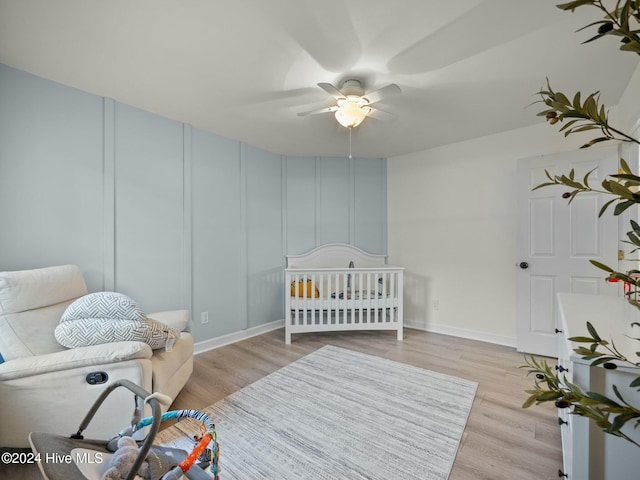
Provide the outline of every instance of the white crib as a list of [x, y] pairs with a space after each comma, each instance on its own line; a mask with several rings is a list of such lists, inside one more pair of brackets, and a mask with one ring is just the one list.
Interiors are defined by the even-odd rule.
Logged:
[[397, 340], [403, 339], [403, 267], [387, 265], [385, 255], [371, 254], [348, 244], [334, 243], [320, 246], [304, 254], [287, 256], [287, 266], [285, 273], [285, 342], [290, 345], [292, 333], [351, 330], [397, 330]]

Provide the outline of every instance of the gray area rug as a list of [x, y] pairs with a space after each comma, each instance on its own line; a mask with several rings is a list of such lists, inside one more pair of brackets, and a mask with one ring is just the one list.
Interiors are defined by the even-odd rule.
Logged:
[[[362, 479], [387, 480], [427, 480], [448, 478], [477, 388], [474, 382], [333, 346], [326, 346], [234, 393], [204, 410], [215, 420], [221, 452], [220, 480], [252, 480], [263, 479], [294, 480], [309, 479], [354, 480]], [[190, 437], [199, 430], [191, 420], [183, 421], [158, 434], [156, 444], [191, 450], [193, 443]]]

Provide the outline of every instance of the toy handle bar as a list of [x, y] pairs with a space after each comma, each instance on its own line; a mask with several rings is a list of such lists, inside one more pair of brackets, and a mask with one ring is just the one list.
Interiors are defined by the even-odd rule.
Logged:
[[149, 432], [141, 446], [135, 461], [128, 474], [125, 480], [134, 480], [137, 473], [148, 455], [154, 439], [159, 429], [161, 421], [161, 406], [159, 401], [151, 396], [148, 392], [137, 385], [127, 380], [121, 379], [115, 381], [106, 387], [100, 395], [82, 421], [78, 431], [70, 437], [74, 439], [84, 439], [82, 432], [86, 429], [100, 407], [109, 394], [119, 387], [124, 387], [131, 391], [137, 397], [143, 400], [148, 398], [148, 402], [151, 408], [152, 414], [148, 421], [147, 425], [151, 425]]

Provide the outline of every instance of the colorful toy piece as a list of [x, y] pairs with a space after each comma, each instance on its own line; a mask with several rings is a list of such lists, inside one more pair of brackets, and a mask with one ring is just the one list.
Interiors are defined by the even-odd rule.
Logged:
[[[215, 477], [215, 480], [219, 480], [219, 446], [215, 429], [215, 425], [208, 415], [203, 412], [196, 410], [175, 410], [166, 412], [161, 415], [161, 421], [172, 419], [192, 418], [201, 422], [201, 430], [203, 434], [194, 448], [180, 464], [162, 477], [162, 480], [168, 480], [181, 477], [184, 472], [185, 475], [207, 448], [210, 443], [212, 443], [211, 456], [211, 463], [210, 470]], [[145, 417], [138, 422], [135, 429], [138, 430], [149, 425], [153, 422], [153, 417]]]

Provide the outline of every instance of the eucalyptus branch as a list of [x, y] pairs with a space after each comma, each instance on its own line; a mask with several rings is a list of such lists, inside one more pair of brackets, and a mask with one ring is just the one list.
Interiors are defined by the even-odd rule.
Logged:
[[[527, 408], [535, 404], [537, 405], [551, 401], [559, 408], [569, 408], [572, 414], [585, 417], [592, 420], [607, 433], [622, 438], [639, 447], [640, 444], [621, 431], [625, 424], [633, 421], [635, 428], [640, 424], [640, 410], [627, 402], [614, 385], [613, 389], [618, 401], [613, 400], [596, 392], [585, 392], [576, 385], [555, 373], [545, 361], [539, 362], [533, 357], [525, 358], [526, 364], [519, 368], [528, 368], [528, 374], [535, 374], [534, 388], [526, 391], [530, 395], [521, 407]], [[639, 376], [634, 382], [640, 381]]]
[[565, 137], [571, 134], [593, 130], [600, 130], [601, 135], [584, 144], [581, 148], [586, 148], [600, 142], [615, 140], [640, 144], [640, 141], [609, 125], [608, 112], [599, 102], [599, 92], [592, 93], [582, 102], [580, 91], [575, 94], [572, 101], [563, 93], [554, 91], [547, 77], [546, 88], [536, 93], [542, 98], [532, 104], [542, 103], [547, 107], [536, 115], [544, 116], [551, 125], [567, 120], [559, 130], [564, 133]]
[[[563, 185], [573, 189], [563, 194], [563, 198], [567, 198], [570, 204], [577, 194], [588, 192], [601, 193], [615, 197], [603, 204], [598, 216], [603, 215], [610, 205], [617, 203], [612, 214], [619, 215], [632, 206], [640, 203], [640, 195], [637, 191], [640, 186], [640, 176], [634, 174], [625, 160], [620, 159], [620, 173], [611, 175], [611, 179], [606, 179], [601, 182], [602, 189], [592, 188], [589, 183], [589, 179], [594, 170], [587, 172], [581, 181], [576, 179], [574, 169], [567, 175], [557, 175], [553, 176], [545, 169], [545, 173], [549, 181], [535, 186], [533, 190], [555, 185]], [[635, 226], [633, 232], [628, 233], [630, 241], [640, 249], [640, 226], [636, 231]]]
[[[640, 363], [629, 360], [616, 348], [614, 343], [603, 339], [599, 336], [597, 332], [590, 322], [587, 322], [587, 329], [591, 336], [581, 336], [571, 337], [567, 340], [578, 343], [586, 343], [590, 344], [589, 348], [581, 346], [573, 350], [578, 354], [582, 355], [582, 359], [587, 360], [593, 360], [590, 365], [593, 366], [602, 365], [607, 369], [615, 369], [619, 366], [613, 361], [621, 362], [633, 367], [640, 367]], [[607, 352], [601, 352], [597, 350], [603, 347]]]
[[[546, 117], [551, 125], [569, 119], [560, 130], [567, 136], [573, 133], [599, 129], [602, 135], [595, 138], [584, 144], [581, 148], [587, 148], [597, 143], [612, 140], [640, 143], [640, 141], [609, 125], [608, 120], [608, 113], [603, 105], [599, 105], [599, 92], [593, 93], [582, 103], [580, 91], [575, 94], [572, 102], [563, 92], [555, 92], [551, 87], [547, 78], [547, 88], [537, 92], [541, 97], [540, 103], [544, 103], [548, 107], [537, 115]], [[621, 50], [640, 54], [640, 0], [619, 0], [613, 9], [607, 8], [602, 0], [575, 0], [556, 5], [561, 10], [574, 12], [576, 8], [587, 6], [594, 7], [604, 13], [604, 17], [583, 27], [578, 31], [597, 26], [597, 34], [582, 43], [589, 43], [605, 36], [620, 36]]]
[[576, 8], [584, 6], [592, 6], [604, 13], [603, 19], [592, 23], [580, 29], [580, 31], [593, 26], [598, 26], [596, 35], [583, 42], [588, 43], [608, 35], [621, 37], [620, 41], [622, 44], [619, 50], [633, 52], [640, 55], [640, 37], [638, 34], [637, 25], [632, 26], [632, 21], [636, 24], [640, 23], [640, 2], [636, 0], [618, 1], [615, 8], [610, 11], [601, 0], [577, 0], [566, 3], [557, 5], [558, 9], [574, 12]]

